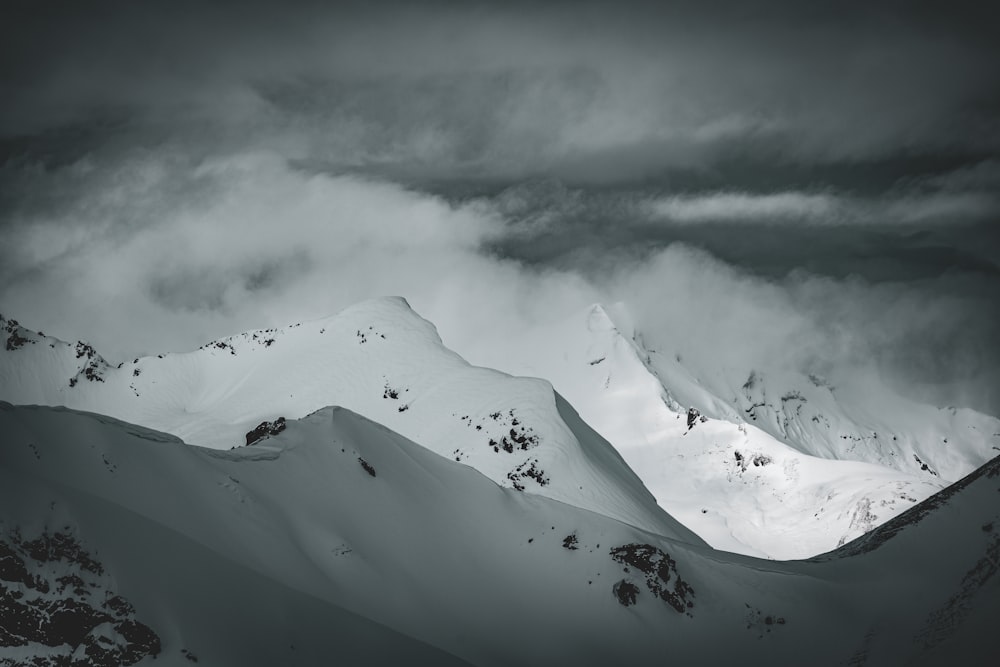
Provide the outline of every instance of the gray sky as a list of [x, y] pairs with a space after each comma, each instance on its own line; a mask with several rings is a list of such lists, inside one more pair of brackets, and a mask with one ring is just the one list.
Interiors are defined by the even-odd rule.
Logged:
[[[89, 338], [111, 357], [192, 347], [219, 335], [327, 314], [369, 295], [401, 294], [438, 324], [447, 342], [474, 357], [473, 343], [598, 300], [625, 300], [656, 337], [674, 346], [701, 344], [769, 364], [772, 349], [797, 350], [797, 362], [841, 368], [876, 365], [891, 380], [935, 402], [965, 404], [1000, 413], [1000, 226], [1000, 51], [983, 3], [694, 3], [280, 3], [14, 3], [0, 9], [0, 310], [63, 338]], [[685, 325], [657, 315], [685, 301]], [[769, 331], [769, 343], [745, 343], [750, 327]], [[697, 306], [744, 314], [719, 331], [717, 310]]]

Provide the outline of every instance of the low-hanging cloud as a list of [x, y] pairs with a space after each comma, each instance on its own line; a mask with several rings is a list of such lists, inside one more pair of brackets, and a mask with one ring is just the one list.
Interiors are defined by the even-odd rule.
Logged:
[[1000, 322], [995, 307], [995, 293], [961, 276], [939, 279], [949, 285], [896, 282], [873, 283], [858, 277], [832, 278], [798, 272], [778, 280], [750, 276], [700, 250], [675, 243], [642, 264], [621, 272], [612, 283], [614, 293], [632, 304], [638, 304], [636, 320], [647, 342], [657, 349], [681, 355], [696, 368], [722, 368], [746, 372], [762, 368], [813, 373], [835, 380], [864, 378], [885, 383], [901, 393], [934, 404], [969, 405], [994, 412], [1000, 397], [1000, 356], [994, 342], [1000, 334]]
[[[991, 343], [1000, 332], [983, 285], [959, 276], [926, 285], [796, 273], [776, 278], [761, 277], [687, 244], [673, 242], [642, 256], [606, 254], [604, 269], [595, 272], [583, 255], [556, 268], [493, 255], [486, 250], [518, 229], [518, 215], [552, 216], [559, 238], [573, 235], [559, 226], [565, 210], [602, 209], [587, 206], [587, 196], [560, 189], [522, 190], [516, 206], [509, 197], [458, 204], [383, 181], [302, 171], [272, 153], [251, 152], [189, 165], [180, 160], [146, 158], [134, 165], [67, 167], [92, 185], [80, 201], [17, 223], [4, 254], [0, 299], [6, 313], [53, 334], [88, 339], [112, 360], [161, 351], [190, 349], [219, 336], [250, 328], [281, 325], [328, 314], [362, 299], [385, 294], [405, 294], [417, 310], [437, 323], [447, 343], [476, 360], [500, 362], [522, 330], [558, 321], [596, 301], [624, 301], [649, 342], [697, 361], [699, 367], [784, 367], [835, 376], [877, 365], [887, 378], [925, 401], [970, 404], [987, 410], [996, 404], [998, 356]], [[608, 215], [630, 211], [620, 203], [603, 208]]]
[[654, 218], [680, 224], [747, 222], [758, 224], [833, 225], [915, 225], [932, 223], [958, 226], [1000, 218], [1000, 197], [989, 191], [946, 192], [906, 192], [875, 199], [825, 193], [792, 192], [774, 193], [718, 192], [674, 196], [653, 201], [650, 205], [651, 213]]
[[[252, 153], [211, 160], [193, 168], [180, 162], [132, 165], [146, 174], [123, 181], [96, 168], [87, 172], [94, 188], [79, 202], [35, 218], [17, 219], [3, 251], [0, 297], [6, 310], [28, 324], [58, 335], [87, 337], [114, 358], [165, 349], [182, 350], [240, 329], [282, 324], [327, 315], [360, 300], [385, 294], [403, 294], [429, 314], [453, 323], [486, 319], [495, 325], [497, 312], [515, 321], [539, 306], [525, 295], [536, 294], [538, 303], [566, 301], [569, 294], [581, 292], [579, 278], [537, 272], [528, 276], [512, 262], [495, 260], [477, 251], [501, 230], [495, 217], [479, 206], [453, 206], [444, 200], [371, 179], [302, 172], [274, 154]], [[193, 199], [161, 196], [178, 179], [195, 183]], [[567, 299], [580, 308], [587, 300]]]
[[281, 8], [152, 2], [104, 9], [12, 4], [0, 30], [0, 309], [29, 325], [66, 338], [87, 338], [111, 359], [194, 347], [221, 335], [323, 316], [367, 297], [399, 293], [438, 325], [446, 342], [474, 360], [502, 359], [521, 330], [557, 320], [595, 301], [625, 301], [648, 338], [713, 363], [789, 364], [801, 368], [878, 368], [893, 382], [935, 403], [964, 403], [1000, 413], [997, 307], [999, 150], [995, 64], [1000, 53], [983, 17], [955, 10], [944, 17], [860, 3], [805, 11], [795, 2], [751, 10], [734, 3], [724, 21], [697, 4], [523, 3], [362, 3]]

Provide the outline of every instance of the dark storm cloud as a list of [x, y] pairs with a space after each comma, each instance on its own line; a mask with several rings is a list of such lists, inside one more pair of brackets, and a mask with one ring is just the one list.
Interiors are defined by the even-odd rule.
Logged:
[[[106, 128], [110, 137], [123, 130], [151, 140], [168, 124], [173, 139], [184, 125], [193, 141], [203, 139], [242, 141], [248, 131], [294, 155], [346, 166], [367, 166], [413, 177], [441, 174], [516, 178], [550, 174], [581, 182], [621, 182], [654, 177], [671, 168], [700, 169], [751, 155], [755, 162], [834, 163], [933, 153], [980, 154], [998, 149], [996, 67], [1000, 54], [979, 16], [955, 5], [943, 16], [910, 4], [839, 3], [828, 8], [801, 7], [799, 3], [766, 3], [752, 10], [739, 3], [414, 3], [301, 4], [293, 8], [260, 4], [132, 3], [87, 5], [14, 3], [4, 24], [3, 108], [0, 129], [8, 139], [111, 117], [129, 117], [130, 125]], [[315, 141], [300, 141], [303, 130]]]

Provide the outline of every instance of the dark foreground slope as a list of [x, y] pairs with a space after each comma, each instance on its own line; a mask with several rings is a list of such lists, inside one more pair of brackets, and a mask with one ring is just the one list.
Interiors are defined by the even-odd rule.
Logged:
[[[99, 650], [158, 664], [190, 665], [192, 654], [206, 664], [610, 664], [905, 664], [950, 661], [984, 665], [995, 652], [987, 629], [1000, 612], [997, 558], [1000, 530], [1000, 465], [995, 461], [897, 530], [876, 531], [866, 546], [853, 543], [820, 559], [783, 563], [757, 560], [675, 542], [581, 508], [498, 486], [479, 472], [441, 456], [347, 410], [326, 407], [252, 446], [225, 453], [187, 446], [175, 438], [101, 416], [65, 410], [0, 404], [0, 536], [8, 551], [0, 566], [6, 632], [0, 635], [0, 660], [10, 664], [70, 664], [74, 654], [86, 664]], [[87, 607], [92, 611], [65, 615], [67, 631], [42, 638], [11, 630], [11, 613]], [[23, 546], [40, 540], [69, 546], [66, 553]], [[143, 645], [118, 627], [149, 629]], [[101, 574], [86, 570], [80, 563], [96, 563]]]

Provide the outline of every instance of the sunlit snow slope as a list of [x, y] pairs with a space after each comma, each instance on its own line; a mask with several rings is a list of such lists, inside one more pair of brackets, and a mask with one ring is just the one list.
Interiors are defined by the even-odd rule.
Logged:
[[[511, 341], [509, 349], [481, 350], [476, 360], [514, 373], [547, 377], [592, 427], [614, 445], [665, 508], [717, 548], [776, 558], [802, 558], [831, 549], [861, 535], [966, 474], [1000, 452], [1000, 420], [968, 410], [943, 410], [883, 392], [873, 398], [869, 387], [833, 389], [817, 377], [754, 374], [752, 386], [726, 385], [724, 368], [696, 368], [666, 351], [647, 350], [623, 305], [607, 308], [596, 305], [558, 324], [544, 323]], [[689, 422], [688, 408], [700, 413]]]
[[[187, 446], [173, 437], [105, 417], [59, 409], [0, 405], [0, 540], [11, 546], [0, 573], [5, 619], [40, 609], [78, 609], [88, 601], [100, 610], [108, 592], [157, 638], [142, 645], [163, 665], [190, 665], [192, 654], [203, 664], [473, 664], [477, 665], [628, 664], [942, 664], [985, 665], [993, 653], [991, 628], [1000, 610], [1000, 504], [1000, 461], [841, 550], [812, 561], [780, 563], [739, 556], [680, 542], [553, 499], [499, 486], [474, 469], [436, 454], [344, 408], [324, 408], [249, 447], [220, 451]], [[138, 645], [92, 615], [76, 615], [57, 627], [44, 619], [30, 644], [11, 632], [0, 643], [0, 659], [82, 651], [79, 636], [92, 638], [89, 650], [134, 651]], [[92, 561], [103, 572], [94, 593], [49, 588], [16, 572], [71, 572]], [[74, 546], [69, 555], [31, 548], [44, 539]]]
[[253, 332], [215, 341], [194, 352], [146, 357], [111, 366], [84, 342], [72, 345], [29, 331], [9, 320], [2, 322], [9, 334], [7, 349], [0, 351], [0, 399], [20, 404], [61, 405], [111, 416], [173, 434], [191, 443], [226, 450], [247, 444], [247, 434], [264, 421], [299, 418], [327, 405], [343, 406], [391, 428], [450, 459], [474, 467], [499, 485], [559, 500], [688, 541], [702, 542], [693, 532], [665, 514], [642, 483], [611, 446], [584, 423], [544, 380], [514, 377], [489, 369], [473, 367], [443, 346], [433, 325], [416, 315], [402, 298], [385, 298], [364, 302], [329, 318], [278, 329]]

